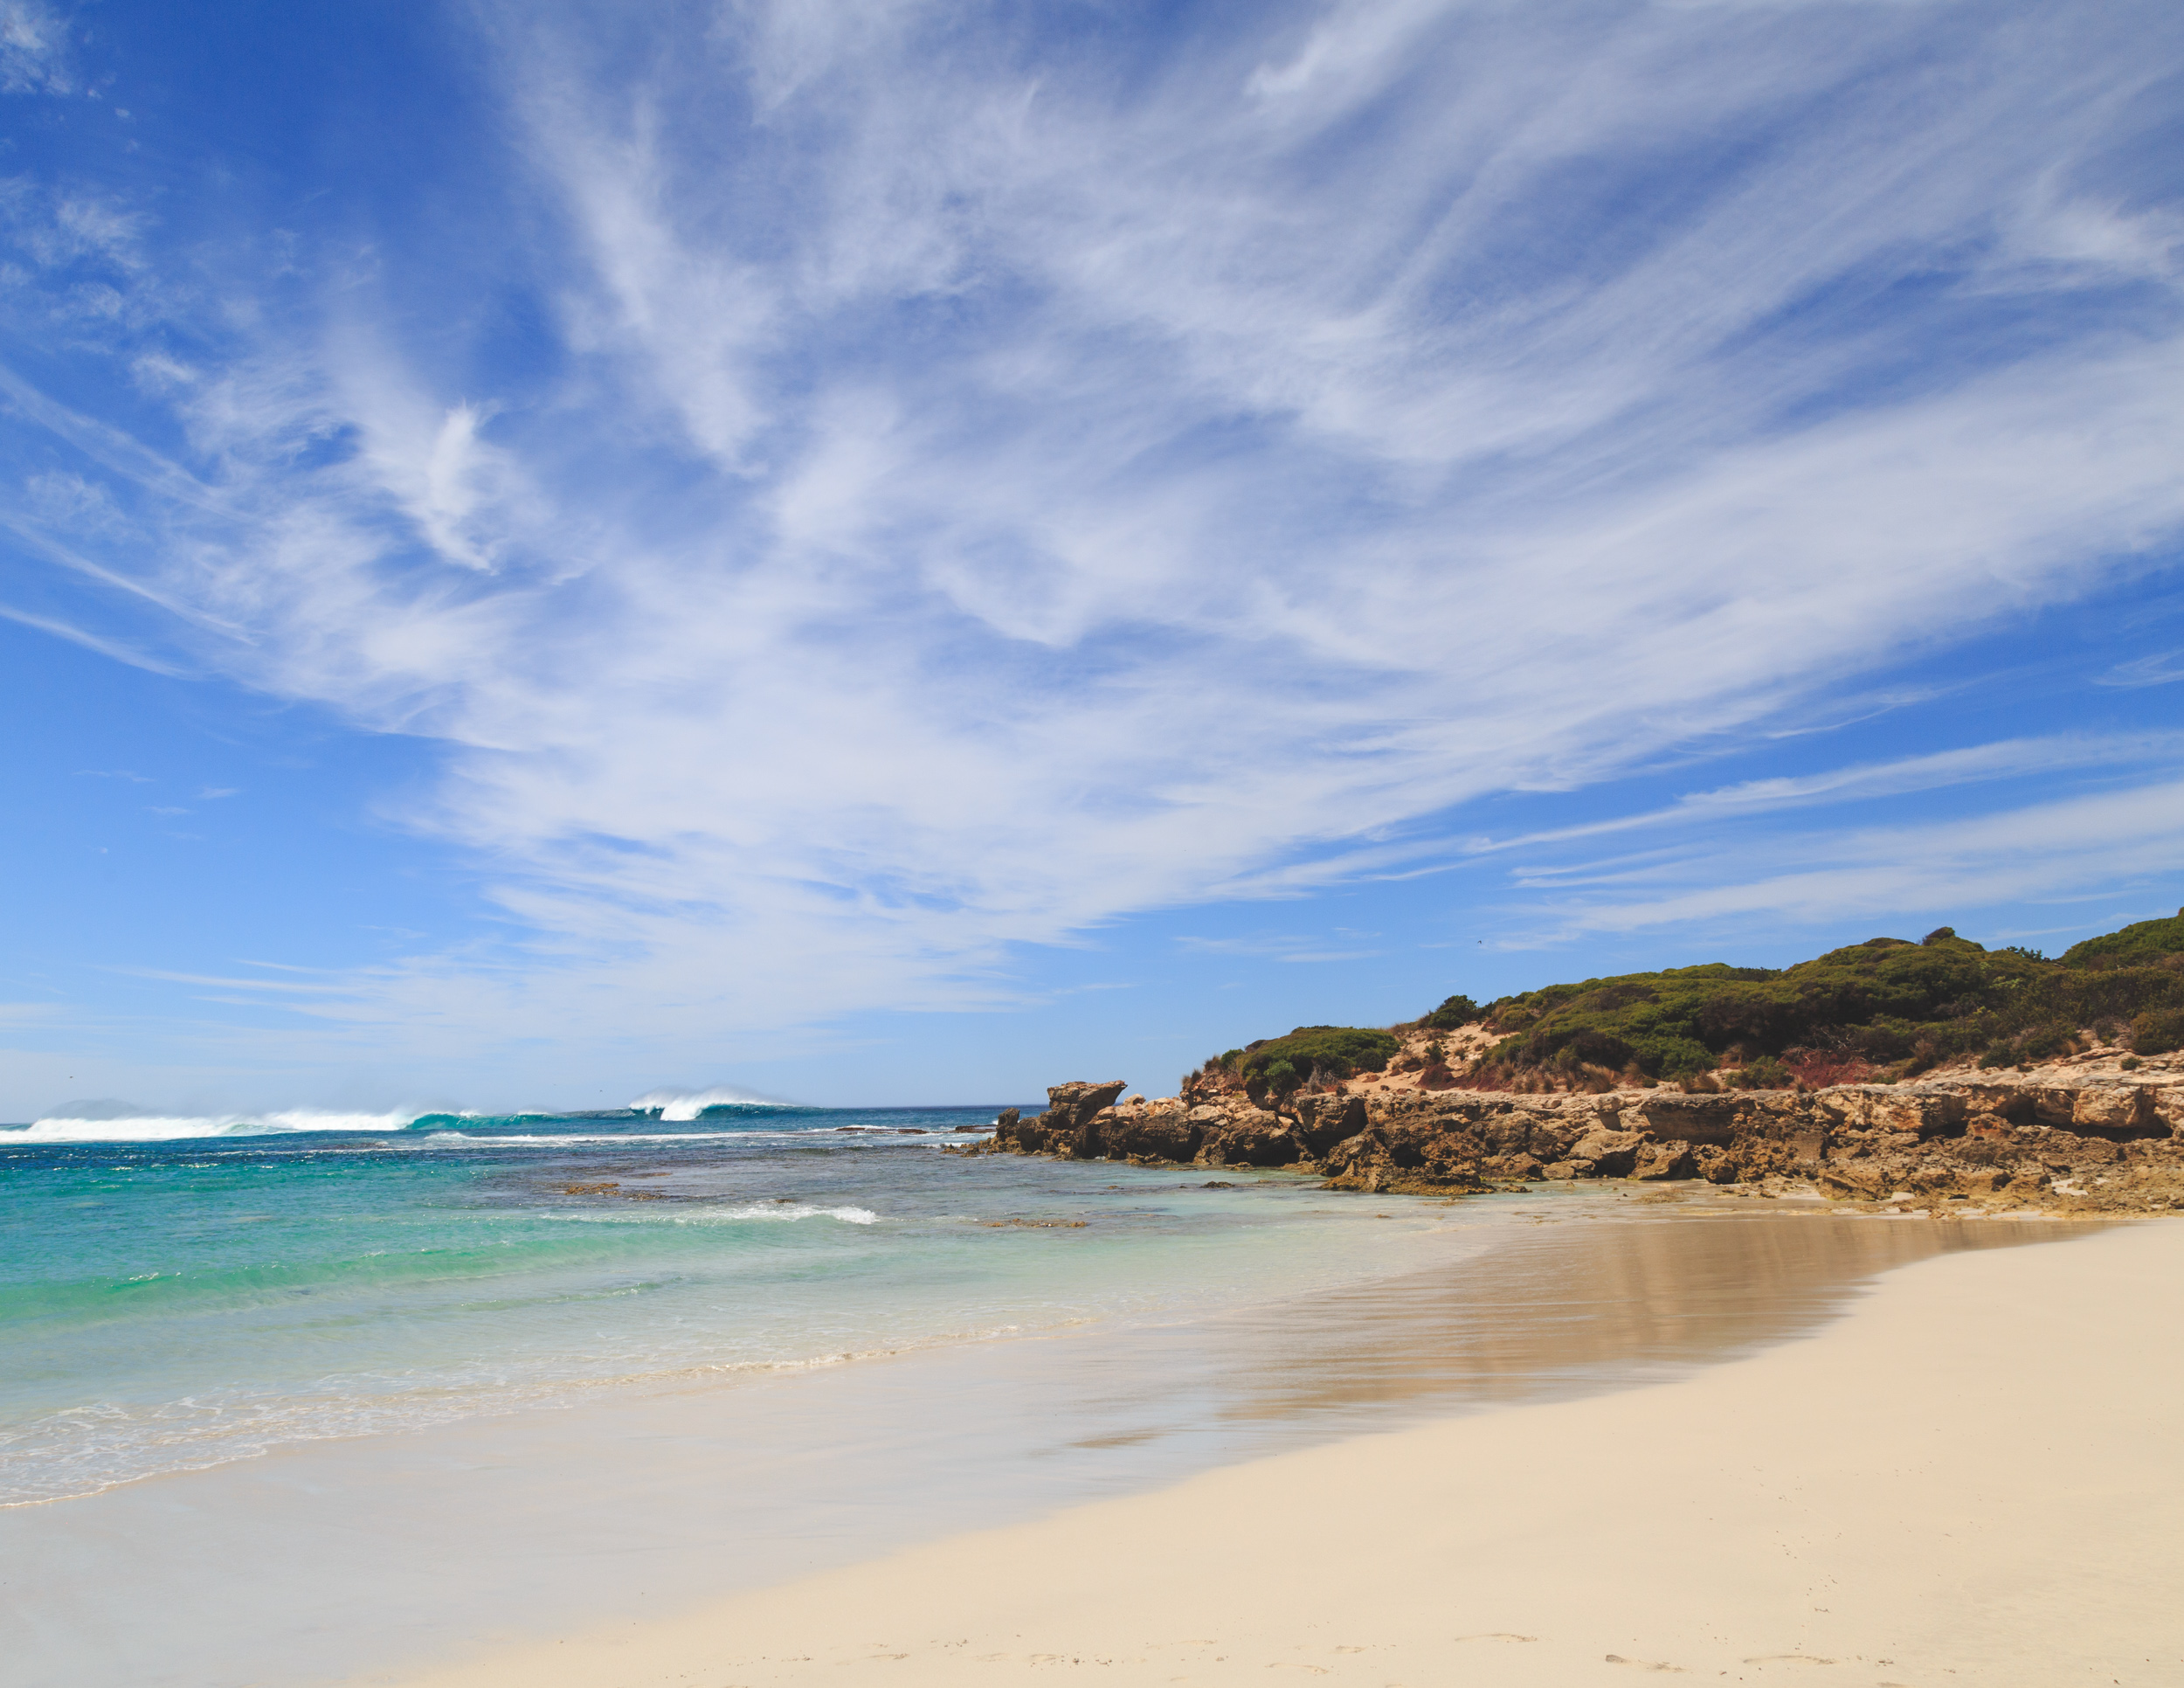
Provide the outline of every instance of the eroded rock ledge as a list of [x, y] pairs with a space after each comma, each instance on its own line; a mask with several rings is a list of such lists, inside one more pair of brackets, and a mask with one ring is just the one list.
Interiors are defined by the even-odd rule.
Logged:
[[1688, 1180], [1772, 1193], [1790, 1183], [1808, 1184], [1829, 1197], [1870, 1202], [1901, 1198], [1977, 1209], [2036, 1207], [2063, 1212], [2184, 1211], [2184, 1074], [2090, 1076], [2063, 1072], [1817, 1090], [1689, 1094], [1667, 1089], [1539, 1096], [1475, 1091], [1302, 1094], [1271, 1109], [1242, 1097], [1120, 1100], [1124, 1083], [1071, 1083], [1050, 1088], [1048, 1110], [1028, 1118], [1007, 1110], [997, 1124], [994, 1151], [1159, 1164], [1282, 1168], [1320, 1174], [1328, 1187], [1373, 1192], [1468, 1193], [1542, 1181], [1586, 1179]]

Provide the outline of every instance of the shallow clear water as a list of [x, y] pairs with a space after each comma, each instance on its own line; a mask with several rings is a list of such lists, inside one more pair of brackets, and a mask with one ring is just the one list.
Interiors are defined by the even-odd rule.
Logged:
[[[22, 1688], [238, 1688], [396, 1680], [515, 1636], [545, 1636], [688, 1610], [722, 1595], [881, 1555], [909, 1544], [1171, 1483], [1206, 1468], [1412, 1422], [1670, 1379], [1824, 1323], [1878, 1273], [1948, 1250], [2060, 1240], [2077, 1227], [1895, 1221], [1673, 1195], [1580, 1190], [1410, 1209], [1448, 1228], [1407, 1231], [1386, 1196], [1349, 1200], [1334, 1227], [1307, 1218], [1316, 1194], [1273, 1180], [1237, 1194], [1299, 1219], [1300, 1229], [1234, 1228], [1193, 1263], [1274, 1261], [1263, 1293], [1031, 1330], [1015, 1340], [939, 1342], [856, 1365], [695, 1373], [553, 1396], [563, 1410], [472, 1414], [397, 1435], [293, 1441], [268, 1453], [55, 1503], [1, 1508], [0, 1658]], [[978, 1159], [978, 1176], [1029, 1177], [1047, 1191], [1141, 1205], [1102, 1165]], [[1423, 1269], [1368, 1280], [1345, 1271], [1422, 1254]], [[1040, 1232], [1067, 1262], [1097, 1226]], [[1552, 1447], [1512, 1424], [1512, 1458], [1552, 1458]], [[1312, 1283], [1284, 1294], [1302, 1257]]]
[[938, 1153], [993, 1117], [992, 1109], [847, 1111], [732, 1106], [685, 1122], [619, 1114], [373, 1121], [108, 1121], [0, 1130], [0, 1505], [50, 1501], [168, 1471], [205, 1468], [294, 1442], [407, 1428], [580, 1398], [615, 1386], [834, 1364], [848, 1358], [1065, 1328], [1124, 1315], [1191, 1314], [1400, 1273], [1447, 1252], [1462, 1215], [1428, 1204], [1330, 1195], [1295, 1179], [1144, 1169]]
[[620, 1621], [1302, 1444], [1435, 1415], [1666, 1379], [1830, 1318], [1872, 1275], [1948, 1249], [2005, 1246], [2070, 1228], [1952, 1225], [1769, 1211], [1691, 1190], [1571, 1189], [1459, 1202], [1324, 1192], [1303, 1177], [940, 1153], [992, 1110], [832, 1111], [742, 1108], [680, 1120], [617, 1115], [416, 1120], [78, 1120], [0, 1131], [0, 1552], [10, 1572], [0, 1654], [25, 1688], [220, 1688], [376, 1679], [505, 1637]]

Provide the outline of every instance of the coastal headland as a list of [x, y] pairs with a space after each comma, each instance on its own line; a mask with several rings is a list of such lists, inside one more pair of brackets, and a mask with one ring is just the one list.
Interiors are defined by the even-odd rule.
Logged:
[[1306, 1027], [1210, 1059], [1170, 1097], [1123, 1097], [1125, 1083], [1074, 1082], [1053, 1087], [1044, 1113], [999, 1116], [992, 1150], [1091, 1159], [1289, 1170], [1318, 1175], [1331, 1189], [1455, 1195], [1586, 1180], [1703, 1180], [1727, 1193], [1768, 1199], [1797, 1191], [1876, 1209], [1961, 1214], [2031, 1209], [2083, 1215], [2184, 1210], [2184, 912], [2086, 942], [2055, 962], [2022, 950], [1988, 951], [1944, 927], [1918, 944], [1883, 937], [1782, 971], [1712, 965], [1552, 986], [1481, 1007], [1458, 997], [1417, 1021], [1386, 1028]]
[[991, 1146], [996, 1151], [1221, 1168], [1278, 1168], [1321, 1175], [1330, 1187], [1373, 1193], [1469, 1194], [1572, 1180], [1705, 1180], [1726, 1193], [1767, 1199], [1800, 1190], [1876, 1209], [1975, 1212], [2031, 1209], [2075, 1214], [2184, 1210], [2184, 1074], [2168, 1067], [2124, 1074], [2091, 1063], [2000, 1079], [1965, 1076], [1896, 1085], [1838, 1085], [1817, 1090], [1697, 1093], [1657, 1089], [1569, 1095], [1497, 1095], [1375, 1084], [1261, 1101], [1242, 1093], [1121, 1101], [1122, 1082], [1055, 1085], [1045, 1113], [1000, 1119]]

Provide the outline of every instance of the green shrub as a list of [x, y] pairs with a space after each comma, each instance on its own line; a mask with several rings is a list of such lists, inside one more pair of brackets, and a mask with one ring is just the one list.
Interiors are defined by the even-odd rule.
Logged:
[[1913, 1074], [1953, 1058], [2008, 1049], [2001, 1064], [2060, 1054], [2080, 1027], [2129, 1021], [2151, 1008], [2184, 1007], [2184, 963], [2163, 951], [2164, 932], [2127, 929], [2131, 944], [2100, 968], [2053, 962], [2023, 948], [1989, 951], [1944, 927], [1918, 944], [1878, 937], [1779, 971], [1712, 965], [1562, 984], [1497, 1000], [1487, 1012], [1503, 1038], [1487, 1055], [1496, 1082], [1517, 1083], [1527, 1074], [1552, 1078], [1586, 1065], [1635, 1069], [1653, 1078], [1675, 1080], [1766, 1057], [1786, 1058], [1794, 1073], [1884, 1066]]
[[1450, 996], [1419, 1023], [1429, 1028], [1442, 1030], [1454, 1029], [1482, 1019], [1482, 1011], [1468, 995], [1457, 994]]
[[2042, 1061], [2067, 1053], [2074, 1041], [2076, 1027], [2069, 1023], [2050, 1022], [2028, 1030], [2015, 1040], [2015, 1051], [2021, 1060]]
[[[1978, 1056], [1988, 1069], [2060, 1055], [2088, 1027], [2112, 1038], [2125, 1026], [2140, 1054], [2184, 1046], [2184, 911], [2174, 920], [2144, 922], [2075, 946], [2057, 961], [2018, 945], [1990, 951], [1943, 926], [1918, 944], [1880, 937], [1782, 969], [1702, 965], [1561, 983], [1500, 999], [1482, 1008], [1454, 996], [1420, 1024], [1437, 1030], [1482, 1017], [1501, 1035], [1469, 1080], [1487, 1087], [1521, 1088], [1593, 1083], [1605, 1072], [1666, 1082], [1697, 1081], [1719, 1069], [1773, 1073], [1770, 1060], [1807, 1085], [1867, 1080], [1876, 1067], [1906, 1076], [1959, 1056]], [[1305, 1078], [1383, 1070], [1401, 1045], [1390, 1033], [1353, 1027], [1308, 1027], [1223, 1057], [1232, 1068], [1255, 1074], [1284, 1059]]]
[[2133, 1054], [2143, 1056], [2173, 1052], [2184, 1045], [2184, 1008], [2146, 1012], [2132, 1020], [2131, 1045]]
[[1298, 1088], [1301, 1080], [1296, 1068], [1289, 1060], [1276, 1060], [1261, 1069], [1260, 1074], [1271, 1091], [1277, 1097], [1287, 1097]]
[[1785, 1064], [1773, 1056], [1761, 1056], [1746, 1063], [1739, 1070], [1724, 1076], [1737, 1089], [1753, 1090], [1786, 1090], [1794, 1088], [1796, 1077]]
[[1380, 1029], [1322, 1026], [1298, 1027], [1282, 1038], [1256, 1041], [1241, 1054], [1241, 1069], [1247, 1073], [1266, 1073], [1275, 1063], [1286, 1061], [1299, 1076], [1313, 1072], [1323, 1077], [1341, 1078], [1358, 1071], [1381, 1071], [1402, 1047], [1399, 1038]]
[[2061, 960], [2065, 966], [2139, 965], [2184, 951], [2184, 909], [2176, 917], [2133, 924], [2111, 933], [2087, 939], [2066, 951]]
[[1641, 1035], [1633, 1041], [1634, 1063], [1647, 1076], [1668, 1081], [1711, 1070], [1717, 1064], [1717, 1055], [1702, 1043], [1693, 1039], [1663, 1034]]

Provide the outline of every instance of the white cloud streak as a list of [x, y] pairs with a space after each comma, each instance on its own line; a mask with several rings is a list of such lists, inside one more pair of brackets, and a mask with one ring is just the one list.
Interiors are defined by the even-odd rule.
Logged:
[[1671, 864], [1594, 873], [1584, 902], [1565, 901], [1552, 937], [1676, 927], [1694, 930], [1758, 917], [1815, 924], [1864, 916], [1881, 917], [2025, 902], [2070, 902], [2121, 884], [2174, 884], [2177, 840], [2184, 835], [2184, 783], [2174, 782], [2024, 806], [1959, 821], [1914, 826], [1860, 828], [1788, 841], [1760, 854], [1685, 855]]
[[0, 92], [65, 93], [72, 90], [66, 26], [50, 8], [31, 0], [0, 0]]
[[2184, 756], [2184, 734], [2070, 737], [2011, 740], [1805, 775], [1768, 778], [1687, 795], [1662, 808], [1586, 824], [1470, 844], [1467, 854], [1499, 853], [1649, 828], [1690, 827], [1793, 810], [2042, 775], [2079, 775], [2103, 768], [2143, 769], [2150, 764], [2174, 764]]
[[[571, 1023], [671, 1041], [874, 1007], [1006, 1001], [1009, 945], [1061, 943], [1125, 912], [1271, 888], [1301, 854], [1380, 871], [1400, 832], [1491, 792], [1575, 785], [1801, 714], [1879, 668], [2154, 567], [2184, 526], [2184, 377], [2173, 212], [2124, 172], [2180, 45], [2163, 8], [1289, 6], [1124, 56], [1017, 35], [961, 7], [733, 5], [716, 16], [528, 6], [480, 12], [524, 167], [501, 185], [536, 216], [534, 284], [553, 308], [556, 374], [444, 369], [408, 325], [442, 303], [430, 265], [328, 280], [317, 306], [191, 317], [128, 212], [31, 204], [19, 244], [58, 312], [87, 277], [194, 336], [115, 329], [110, 349], [188, 442], [163, 451], [12, 377], [4, 396], [112, 495], [37, 530], [176, 614], [175, 649], [270, 691], [448, 744], [449, 774], [432, 806], [397, 816], [494, 862], [512, 943], [363, 973], [310, 1011], [426, 1040]], [[2017, 745], [1914, 758], [1843, 778], [1938, 786], [2036, 752]], [[1809, 911], [1896, 872], [1878, 856], [1745, 893]], [[1769, 781], [1628, 826], [1825, 800], [1827, 790]], [[1919, 870], [2000, 885], [2015, 871], [1968, 842]], [[1728, 908], [1728, 890], [1629, 902], [1628, 910]], [[123, 550], [115, 522], [159, 535]]]

